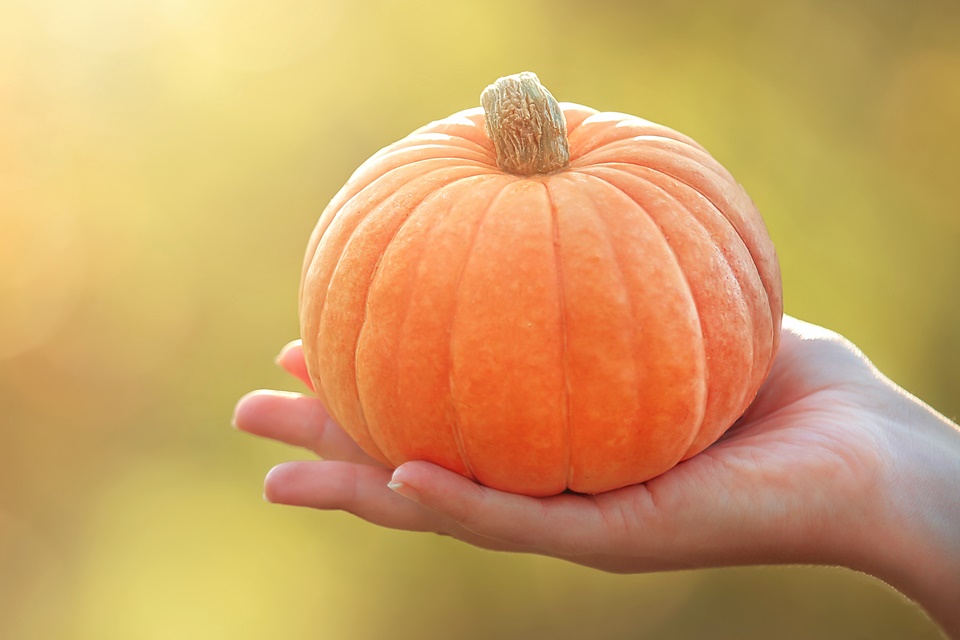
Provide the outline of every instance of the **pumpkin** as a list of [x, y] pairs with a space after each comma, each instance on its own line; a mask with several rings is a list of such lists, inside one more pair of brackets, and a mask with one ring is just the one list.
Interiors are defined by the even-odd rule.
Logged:
[[780, 270], [774, 247], [756, 206], [732, 176], [696, 141], [669, 128], [630, 115], [601, 112], [572, 103], [559, 104], [531, 72], [499, 79], [481, 95], [481, 106], [426, 125], [363, 162], [322, 213], [307, 247], [300, 289], [301, 334], [309, 376], [328, 413], [374, 458], [391, 467], [414, 459], [434, 462], [492, 488], [534, 496], [546, 496], [566, 491], [599, 493], [651, 479], [714, 443], [748, 407], [769, 370], [778, 345], [782, 306]]

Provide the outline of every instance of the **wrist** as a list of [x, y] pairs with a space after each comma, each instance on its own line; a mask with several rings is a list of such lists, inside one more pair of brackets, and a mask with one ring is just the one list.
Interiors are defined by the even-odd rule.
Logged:
[[875, 516], [868, 524], [875, 530], [866, 532], [867, 543], [854, 553], [852, 567], [878, 577], [918, 603], [953, 638], [960, 638], [960, 429], [920, 401], [896, 389], [896, 397], [880, 419], [887, 422], [884, 433], [888, 434], [888, 457], [875, 492], [872, 507]]

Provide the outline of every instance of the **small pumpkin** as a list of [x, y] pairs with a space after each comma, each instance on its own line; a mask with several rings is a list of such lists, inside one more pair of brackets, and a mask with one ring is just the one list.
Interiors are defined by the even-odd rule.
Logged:
[[329, 413], [371, 456], [393, 467], [409, 460], [429, 460], [496, 489], [544, 497], [567, 490], [595, 493], [649, 480], [709, 446], [747, 409], [768, 372], [778, 344], [782, 307], [781, 277], [775, 250], [757, 208], [736, 180], [694, 140], [671, 129], [627, 114], [601, 112], [571, 103], [558, 104], [531, 72], [499, 79], [480, 96], [482, 105], [428, 125], [378, 152], [360, 166], [323, 212], [307, 248], [300, 290], [301, 333], [309, 376]]

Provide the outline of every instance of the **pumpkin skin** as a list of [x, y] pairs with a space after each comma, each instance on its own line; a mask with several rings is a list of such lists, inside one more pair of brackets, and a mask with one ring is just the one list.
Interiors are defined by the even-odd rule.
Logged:
[[715, 442], [749, 406], [768, 372], [778, 344], [782, 309], [781, 277], [775, 250], [756, 206], [730, 174], [695, 141], [671, 129], [625, 114], [600, 112], [573, 103], [559, 103], [566, 120], [570, 159], [568, 167], [545, 175], [518, 176], [501, 171], [479, 107], [427, 125], [369, 158], [326, 207], [308, 243], [300, 289], [301, 332], [307, 367], [316, 392], [333, 418], [374, 458], [392, 467], [411, 460], [429, 460], [493, 488], [538, 497], [569, 491], [597, 493], [652, 479]]

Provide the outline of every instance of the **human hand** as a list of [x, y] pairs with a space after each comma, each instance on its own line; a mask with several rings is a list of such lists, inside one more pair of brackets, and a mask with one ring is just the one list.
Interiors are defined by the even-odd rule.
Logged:
[[[368, 457], [332, 420], [313, 396], [273, 391], [248, 393], [237, 406], [235, 422], [241, 430], [312, 450], [324, 460], [283, 463], [268, 473], [264, 493], [271, 502], [325, 509], [342, 509], [383, 527], [447, 534], [481, 548], [547, 554], [607, 571], [634, 572], [731, 565], [782, 563], [839, 564], [879, 576], [918, 600], [952, 633], [960, 634], [958, 614], [950, 612], [960, 600], [960, 503], [941, 488], [960, 481], [960, 431], [889, 381], [849, 342], [826, 330], [785, 316], [781, 345], [769, 376], [746, 414], [713, 446], [648, 482], [593, 496], [568, 493], [548, 498], [530, 498], [489, 489], [428, 462], [409, 462], [392, 471]], [[301, 350], [295, 342], [281, 352], [280, 365], [310, 386]], [[955, 525], [944, 530], [930, 514], [945, 511]]]

